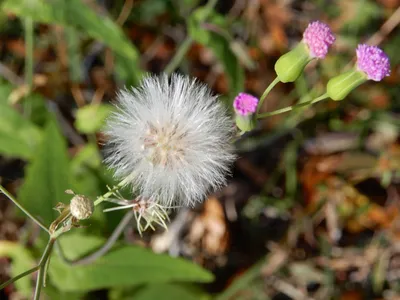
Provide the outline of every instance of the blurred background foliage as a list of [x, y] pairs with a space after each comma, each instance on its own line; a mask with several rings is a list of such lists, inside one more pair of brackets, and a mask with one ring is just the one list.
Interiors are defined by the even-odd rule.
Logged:
[[[239, 157], [228, 186], [195, 209], [174, 212], [169, 231], [147, 232], [143, 238], [139, 238], [133, 223], [126, 227], [122, 237], [110, 252], [89, 265], [69, 265], [58, 252], [52, 256], [44, 298], [57, 299], [399, 299], [400, 295], [400, 194], [400, 147], [399, 143], [400, 113], [400, 0], [289, 0], [285, 1], [255, 0], [209, 1], [187, 0], [1, 0], [0, 5], [0, 174], [2, 182], [30, 212], [49, 225], [58, 213], [52, 208], [59, 202], [68, 202], [70, 197], [63, 192], [68, 188], [94, 199], [115, 182], [102, 163], [102, 124], [112, 110], [111, 104], [119, 88], [138, 84], [143, 74], [178, 71], [198, 78], [212, 87], [229, 106], [238, 92], [245, 91], [259, 96], [274, 77], [273, 67], [276, 59], [299, 41], [302, 32], [310, 21], [318, 19], [329, 23], [338, 38], [333, 50], [319, 65], [309, 66], [303, 76], [293, 84], [278, 85], [265, 102], [264, 111], [272, 110], [322, 94], [328, 79], [348, 68], [354, 61], [356, 45], [361, 42], [380, 46], [389, 54], [392, 65], [392, 75], [380, 83], [369, 82], [356, 90], [343, 102], [329, 101], [264, 120], [257, 129], [237, 142]], [[1, 194], [0, 209], [0, 278], [1, 282], [34, 266], [45, 244], [45, 235]], [[66, 257], [71, 260], [77, 259], [99, 248], [116, 227], [124, 213], [103, 213], [99, 208], [84, 228], [76, 229], [61, 238]], [[28, 276], [0, 292], [1, 299], [24, 299], [31, 298], [34, 276]]]

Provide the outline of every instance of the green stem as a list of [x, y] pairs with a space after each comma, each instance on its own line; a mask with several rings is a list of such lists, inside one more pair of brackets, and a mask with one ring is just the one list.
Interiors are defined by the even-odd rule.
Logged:
[[14, 282], [15, 282], [21, 278], [22, 278], [36, 271], [40, 268], [40, 265], [38, 265], [33, 268], [22, 273], [14, 277], [0, 285], [0, 290], [4, 288], [10, 284]]
[[49, 229], [41, 222], [27, 211], [9, 192], [1, 185], [0, 186], [0, 191], [10, 200], [20, 209], [30, 218], [38, 225], [47, 232], [49, 233]]
[[[164, 72], [169, 75], [175, 71], [186, 54], [193, 42], [194, 41], [192, 37], [188, 36], [187, 36], [179, 48], [174, 56], [168, 64], [165, 69]], [[207, 3], [204, 7], [204, 8], [206, 12], [202, 16], [202, 20], [198, 20], [199, 22], [200, 23], [206, 21], [206, 20], [210, 14], [217, 3], [218, 0], [211, 0], [207, 2]]]
[[261, 119], [267, 117], [280, 114], [286, 112], [302, 107], [306, 106], [311, 105], [318, 102], [328, 98], [329, 97], [326, 93], [317, 98], [312, 100], [300, 103], [290, 106], [280, 109], [270, 112], [268, 112], [260, 114], [257, 115], [257, 119]]
[[[25, 24], [25, 57], [26, 55], [25, 62], [25, 82], [28, 87], [28, 95], [32, 90], [33, 86], [33, 82], [34, 52], [34, 23], [31, 17], [26, 17], [24, 22]], [[25, 98], [24, 105], [24, 112], [28, 117], [31, 112], [31, 103]]]
[[269, 93], [277, 83], [281, 82], [277, 76], [270, 84], [266, 89], [262, 95], [258, 104], [257, 109], [257, 114], [258, 114], [262, 106], [265, 99]]
[[50, 238], [48, 243], [43, 253], [39, 263], [39, 271], [35, 289], [34, 300], [39, 300], [40, 298], [41, 289], [43, 285], [44, 279], [46, 275], [46, 265], [52, 251], [54, 244], [56, 240], [54, 238]]
[[180, 46], [178, 50], [175, 55], [168, 64], [165, 69], [165, 73], [169, 75], [175, 71], [178, 67], [183, 58], [186, 54], [190, 47], [193, 41], [193, 40], [189, 35]]
[[63, 261], [68, 264], [73, 266], [76, 265], [86, 265], [91, 263], [98, 259], [104, 255], [112, 248], [119, 238], [121, 234], [126, 227], [130, 222], [134, 216], [134, 210], [129, 210], [121, 220], [108, 239], [103, 245], [103, 246], [94, 252], [88, 255], [77, 260], [69, 260], [65, 255], [59, 242], [56, 243], [56, 250]]
[[94, 203], [94, 206], [100, 205], [99, 204], [107, 199], [111, 196], [117, 191], [127, 184], [130, 181], [130, 177], [128, 177], [126, 178], [111, 189], [106, 193], [101, 196], [98, 197]]

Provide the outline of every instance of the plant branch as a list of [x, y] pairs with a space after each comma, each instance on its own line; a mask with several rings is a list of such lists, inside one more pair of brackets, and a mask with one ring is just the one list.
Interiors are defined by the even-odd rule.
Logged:
[[2, 185], [0, 185], [0, 191], [10, 200], [20, 209], [30, 218], [38, 225], [47, 232], [49, 233], [49, 229], [41, 222], [36, 218], [19, 203]]
[[260, 98], [260, 100], [257, 107], [257, 114], [258, 114], [262, 106], [265, 99], [270, 92], [276, 84], [280, 82], [279, 78], [277, 76], [270, 84], [266, 89]]
[[[179, 48], [174, 56], [168, 64], [165, 69], [164, 72], [169, 75], [175, 71], [178, 67], [184, 57], [189, 49], [193, 42], [194, 41], [192, 37], [188, 36], [187, 36]], [[204, 7], [205, 11], [207, 12], [203, 14], [202, 19], [203, 20], [198, 20], [201, 22], [199, 23], [206, 21], [208, 17], [217, 3], [218, 0], [209, 0], [205, 6]]]
[[105, 243], [101, 248], [85, 257], [81, 258], [77, 260], [69, 260], [65, 255], [60, 244], [57, 241], [56, 245], [56, 249], [62, 260], [66, 263], [70, 265], [86, 265], [91, 263], [107, 253], [113, 246], [118, 239], [125, 228], [127, 226], [134, 216], [134, 210], [129, 210], [121, 220], [117, 227], [116, 227], [111, 235]]
[[33, 268], [26, 271], [16, 276], [5, 282], [0, 285], [0, 290], [4, 288], [10, 284], [17, 281], [22, 278], [36, 271], [40, 268], [40, 265], [38, 265]]
[[48, 243], [43, 253], [39, 263], [39, 270], [38, 277], [36, 283], [35, 293], [34, 296], [34, 300], [39, 300], [42, 286], [45, 279], [46, 273], [46, 265], [52, 251], [54, 244], [56, 240], [54, 238], [50, 238]]
[[323, 100], [329, 97], [327, 94], [324, 94], [319, 97], [315, 99], [308, 101], [300, 103], [290, 106], [280, 109], [270, 112], [268, 112], [260, 114], [257, 115], [257, 119], [261, 119], [267, 117], [280, 114], [286, 112], [299, 108], [306, 106], [311, 105], [318, 102]]

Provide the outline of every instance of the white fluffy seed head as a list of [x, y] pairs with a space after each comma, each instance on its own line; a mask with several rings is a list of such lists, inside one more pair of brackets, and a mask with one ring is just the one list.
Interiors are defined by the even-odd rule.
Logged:
[[108, 137], [107, 156], [106, 161], [110, 167], [114, 169], [116, 177], [123, 179], [129, 178], [134, 190], [138, 189], [139, 193], [143, 197], [155, 199], [164, 206], [191, 206], [203, 200], [207, 193], [216, 189], [225, 184], [225, 179], [234, 158], [231, 140], [234, 126], [224, 107], [206, 86], [188, 77], [174, 74], [169, 79], [167, 75], [146, 77], [139, 88], [121, 91], [118, 95], [117, 111], [108, 119], [105, 132]]

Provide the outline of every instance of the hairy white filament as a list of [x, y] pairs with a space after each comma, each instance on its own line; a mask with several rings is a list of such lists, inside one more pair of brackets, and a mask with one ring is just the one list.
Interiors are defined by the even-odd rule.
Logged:
[[167, 206], [191, 206], [198, 202], [203, 200], [207, 193], [216, 189], [225, 183], [229, 168], [234, 158], [231, 140], [233, 129], [232, 121], [228, 116], [224, 107], [206, 86], [188, 77], [179, 75], [172, 75], [170, 79], [165, 75], [160, 76], [151, 76], [144, 79], [140, 87], [121, 91], [118, 96], [117, 110], [108, 121], [105, 133], [109, 137], [106, 162], [115, 170], [116, 176], [121, 179], [129, 177], [133, 188], [139, 190], [140, 196], [155, 199], [161, 204]]

